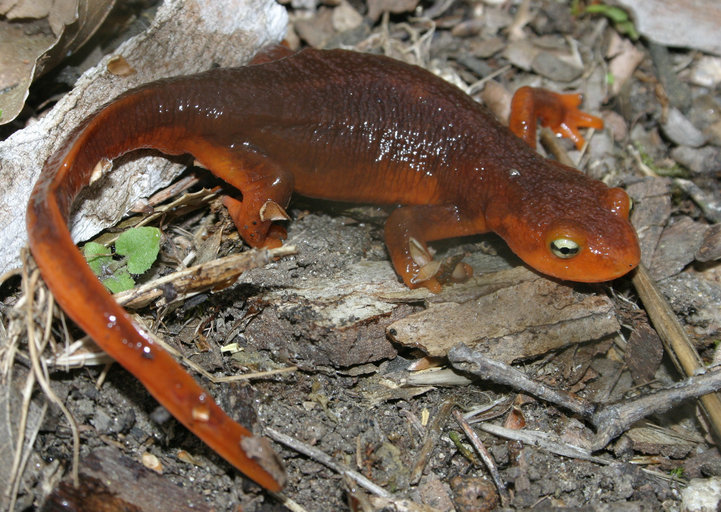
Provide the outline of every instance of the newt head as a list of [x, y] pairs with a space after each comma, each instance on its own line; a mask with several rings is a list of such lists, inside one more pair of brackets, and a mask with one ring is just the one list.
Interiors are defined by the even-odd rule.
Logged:
[[[527, 264], [542, 273], [559, 279], [581, 282], [601, 282], [613, 280], [624, 275], [636, 267], [640, 260], [640, 250], [637, 235], [629, 220], [630, 200], [621, 188], [610, 188], [575, 171], [572, 175], [572, 179], [558, 182], [541, 193], [536, 190], [532, 198], [528, 197], [528, 187], [521, 187], [520, 192], [524, 197], [522, 201], [512, 201], [513, 207], [490, 207], [486, 213], [489, 228], [500, 235], [514, 252]], [[510, 195], [518, 194], [517, 190]]]

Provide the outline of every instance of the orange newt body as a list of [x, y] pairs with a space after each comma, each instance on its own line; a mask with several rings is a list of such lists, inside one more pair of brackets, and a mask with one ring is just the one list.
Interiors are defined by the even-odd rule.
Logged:
[[[154, 148], [170, 155], [190, 153], [206, 168], [242, 192], [242, 200], [224, 199], [243, 239], [254, 247], [280, 244], [270, 224], [282, 215], [293, 191], [312, 197], [349, 201], [406, 205], [395, 210], [386, 222], [385, 239], [396, 270], [408, 286], [438, 287], [433, 276], [418, 278], [426, 259], [413, 252], [414, 245], [427, 255], [427, 241], [491, 231], [498, 233], [524, 261], [541, 272], [563, 279], [590, 282], [606, 281], [621, 276], [638, 265], [639, 249], [635, 233], [628, 220], [629, 201], [625, 193], [542, 157], [463, 92], [422, 69], [387, 58], [350, 52], [307, 50], [285, 58], [243, 68], [224, 69], [147, 84], [112, 101], [73, 133], [66, 146], [47, 161], [27, 207], [30, 247], [49, 287], [64, 310], [107, 352], [143, 382], [153, 396], [180, 421], [234, 465], [265, 488], [277, 490], [282, 484], [277, 472], [248, 455], [248, 440], [257, 441], [247, 430], [231, 420], [169, 355], [155, 347], [113, 300], [87, 266], [67, 233], [66, 220], [74, 197], [90, 180], [97, 162], [140, 148]], [[556, 106], [556, 96], [533, 103], [534, 92], [519, 105], [530, 116], [548, 117]], [[597, 126], [595, 118], [578, 116], [575, 105], [560, 105], [574, 114], [566, 131], [577, 136], [576, 126]], [[549, 122], [561, 129], [569, 117]]]

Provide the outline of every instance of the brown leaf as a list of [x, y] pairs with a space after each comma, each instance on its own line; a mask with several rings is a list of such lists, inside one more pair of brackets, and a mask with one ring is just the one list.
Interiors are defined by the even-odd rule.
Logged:
[[4, 14], [6, 18], [0, 18], [0, 32], [3, 36], [0, 40], [0, 124], [5, 124], [13, 120], [22, 110], [30, 85], [34, 79], [53, 67], [84, 44], [103, 22], [114, 4], [114, 0], [61, 0], [53, 1], [23, 0], [10, 5], [0, 4], [0, 14]]

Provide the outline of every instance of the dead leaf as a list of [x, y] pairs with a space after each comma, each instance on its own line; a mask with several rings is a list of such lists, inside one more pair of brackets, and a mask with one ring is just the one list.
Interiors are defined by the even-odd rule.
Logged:
[[657, 333], [652, 329], [646, 321], [640, 323], [634, 330], [629, 338], [625, 355], [625, 361], [630, 371], [634, 382], [638, 384], [644, 384], [650, 382], [653, 378], [661, 362], [663, 355], [663, 346]]
[[0, 124], [5, 124], [13, 120], [22, 110], [30, 85], [34, 79], [53, 67], [84, 44], [103, 22], [114, 5], [114, 0], [21, 0], [16, 2], [5, 2], [0, 4], [0, 30]]
[[607, 54], [608, 58], [612, 56], [609, 66], [609, 70], [614, 79], [611, 88], [612, 95], [618, 94], [621, 90], [624, 84], [629, 80], [633, 73], [646, 56], [644, 52], [638, 50], [632, 42], [613, 33]]

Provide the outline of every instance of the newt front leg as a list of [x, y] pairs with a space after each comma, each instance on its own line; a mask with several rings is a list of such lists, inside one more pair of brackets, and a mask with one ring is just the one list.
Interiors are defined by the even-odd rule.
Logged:
[[[395, 269], [409, 288], [425, 287], [435, 293], [439, 292], [442, 285], [436, 277], [438, 266], [432, 263], [432, 258], [427, 246], [427, 242], [453, 237], [468, 235], [486, 231], [485, 225], [482, 219], [466, 218], [455, 205], [412, 205], [398, 208], [391, 213], [385, 224], [385, 241]], [[469, 267], [463, 267], [462, 272], [466, 272], [466, 278], [473, 274]]]

